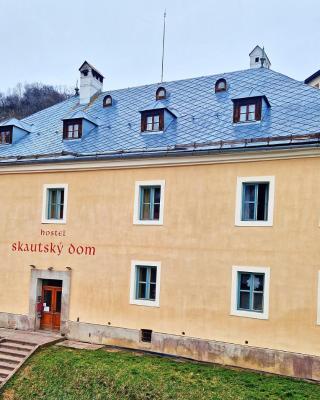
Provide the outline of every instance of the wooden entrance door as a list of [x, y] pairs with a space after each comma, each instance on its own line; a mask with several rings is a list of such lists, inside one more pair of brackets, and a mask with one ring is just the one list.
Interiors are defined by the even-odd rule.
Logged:
[[54, 330], [60, 330], [61, 312], [61, 303], [62, 289], [61, 287], [49, 286], [45, 285], [42, 289], [42, 306], [43, 304], [40, 326], [41, 329]]

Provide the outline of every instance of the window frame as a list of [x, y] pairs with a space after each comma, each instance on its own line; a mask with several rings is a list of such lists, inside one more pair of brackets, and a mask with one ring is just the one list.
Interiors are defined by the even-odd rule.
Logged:
[[[77, 119], [72, 119], [64, 120], [63, 123], [63, 139], [66, 140], [77, 140], [82, 138], [83, 122], [81, 118]], [[77, 125], [75, 124], [79, 125], [78, 136], [79, 137], [68, 137], [68, 127], [72, 125]], [[74, 130], [73, 128], [73, 132], [74, 134]]]
[[[261, 120], [262, 101], [262, 97], [253, 97], [249, 98], [239, 99], [233, 100], [234, 105], [233, 110], [233, 123], [238, 124], [243, 124], [260, 122]], [[247, 117], [248, 115], [248, 107], [251, 105], [255, 105], [255, 119], [253, 120], [240, 121], [240, 110], [242, 106], [246, 106], [247, 108]]]
[[[250, 227], [273, 226], [274, 203], [275, 189], [275, 176], [256, 176], [254, 177], [237, 177], [236, 198], [235, 221], [235, 225], [241, 227], [245, 226]], [[266, 221], [262, 220], [244, 221], [242, 220], [243, 200], [243, 185], [249, 183], [254, 183], [252, 184], [261, 183], [269, 183], [268, 200], [268, 207], [267, 212], [268, 218]]]
[[[166, 89], [162, 86], [161, 86], [157, 89], [156, 94], [156, 100], [162, 100], [166, 99], [167, 95], [167, 93]], [[164, 93], [164, 95], [161, 95], [160, 92], [163, 91]]]
[[[111, 107], [113, 104], [113, 99], [111, 95], [106, 95], [103, 99], [103, 108]], [[111, 102], [107, 103], [107, 100]]]
[[[67, 216], [68, 196], [68, 184], [44, 184], [43, 187], [43, 191], [42, 212], [42, 217], [41, 222], [44, 224], [66, 224], [67, 220]], [[64, 197], [63, 214], [63, 218], [61, 219], [49, 219], [47, 216], [48, 204], [49, 198], [48, 194], [50, 189], [64, 189]]]
[[[0, 146], [4, 145], [8, 145], [12, 144], [13, 130], [13, 126], [1, 126], [0, 129]], [[9, 142], [2, 142], [1, 139], [2, 133], [7, 133], [5, 132], [9, 132]]]
[[[269, 311], [270, 289], [270, 267], [260, 267], [238, 266], [233, 266], [232, 269], [231, 299], [231, 306], [230, 315], [235, 316], [245, 317], [257, 319], [269, 319]], [[245, 310], [238, 309], [239, 291], [239, 279], [240, 273], [257, 274], [264, 274], [264, 280], [263, 303], [263, 311]]]
[[[130, 284], [130, 296], [129, 303], [133, 305], [145, 306], [152, 307], [160, 307], [160, 288], [161, 266], [161, 262], [157, 261], [149, 261], [131, 260]], [[136, 298], [137, 276], [137, 267], [141, 267], [147, 266], [146, 267], [157, 267], [156, 289], [156, 293], [155, 300], [139, 299]]]
[[[227, 82], [225, 78], [222, 78], [218, 79], [215, 83], [215, 93], [224, 92], [227, 90]], [[224, 87], [223, 88], [219, 88], [220, 83], [224, 82], [222, 83], [224, 83]]]
[[[164, 210], [165, 188], [165, 180], [156, 180], [152, 181], [136, 181], [135, 184], [134, 205], [133, 220], [133, 224], [138, 225], [163, 225], [164, 215]], [[159, 216], [158, 220], [140, 220], [141, 206], [141, 187], [154, 187], [159, 185], [160, 189], [160, 199]]]
[[[155, 134], [163, 132], [164, 128], [164, 111], [165, 110], [162, 109], [158, 110], [152, 110], [141, 112], [141, 132], [147, 134]], [[147, 121], [148, 117], [152, 117], [154, 119], [155, 116], [159, 116], [159, 129], [157, 130], [148, 130], [147, 127]]]

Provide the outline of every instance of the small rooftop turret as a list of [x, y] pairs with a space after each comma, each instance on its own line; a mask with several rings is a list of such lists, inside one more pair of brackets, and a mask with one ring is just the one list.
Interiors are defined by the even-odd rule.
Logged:
[[266, 53], [265, 52], [264, 48], [261, 48], [258, 44], [250, 53], [249, 55], [250, 59], [250, 68], [260, 68], [262, 67], [270, 69], [271, 65], [271, 63]]
[[80, 104], [88, 104], [94, 95], [101, 92], [103, 88], [103, 81], [104, 77], [98, 70], [86, 61], [79, 67], [80, 75]]

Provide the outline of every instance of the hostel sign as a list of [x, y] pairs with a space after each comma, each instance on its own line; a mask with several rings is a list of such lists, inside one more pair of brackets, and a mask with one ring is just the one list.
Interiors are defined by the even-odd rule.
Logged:
[[[51, 242], [43, 242], [41, 241], [32, 243], [19, 240], [11, 244], [11, 248], [12, 252], [18, 253], [22, 252], [31, 253], [39, 253], [50, 254], [59, 256], [63, 254], [91, 256], [94, 256], [96, 252], [96, 248], [93, 246], [80, 244], [70, 243], [66, 244], [61, 241], [57, 243]], [[67, 235], [65, 230], [60, 231], [58, 230], [46, 230], [40, 229], [40, 236], [53, 237], [63, 237]]]

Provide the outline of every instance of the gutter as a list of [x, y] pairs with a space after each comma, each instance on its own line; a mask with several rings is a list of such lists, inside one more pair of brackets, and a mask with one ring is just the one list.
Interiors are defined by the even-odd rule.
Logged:
[[160, 148], [140, 150], [142, 149], [122, 150], [112, 151], [100, 153], [85, 153], [67, 152], [29, 155], [28, 156], [4, 157], [0, 157], [0, 166], [17, 165], [42, 164], [71, 162], [135, 159], [194, 156], [204, 156], [217, 154], [240, 153], [259, 151], [286, 150], [308, 148], [316, 148], [320, 147], [320, 133], [309, 135], [302, 135], [280, 136], [273, 138], [244, 139], [240, 140], [207, 142], [182, 144]]

